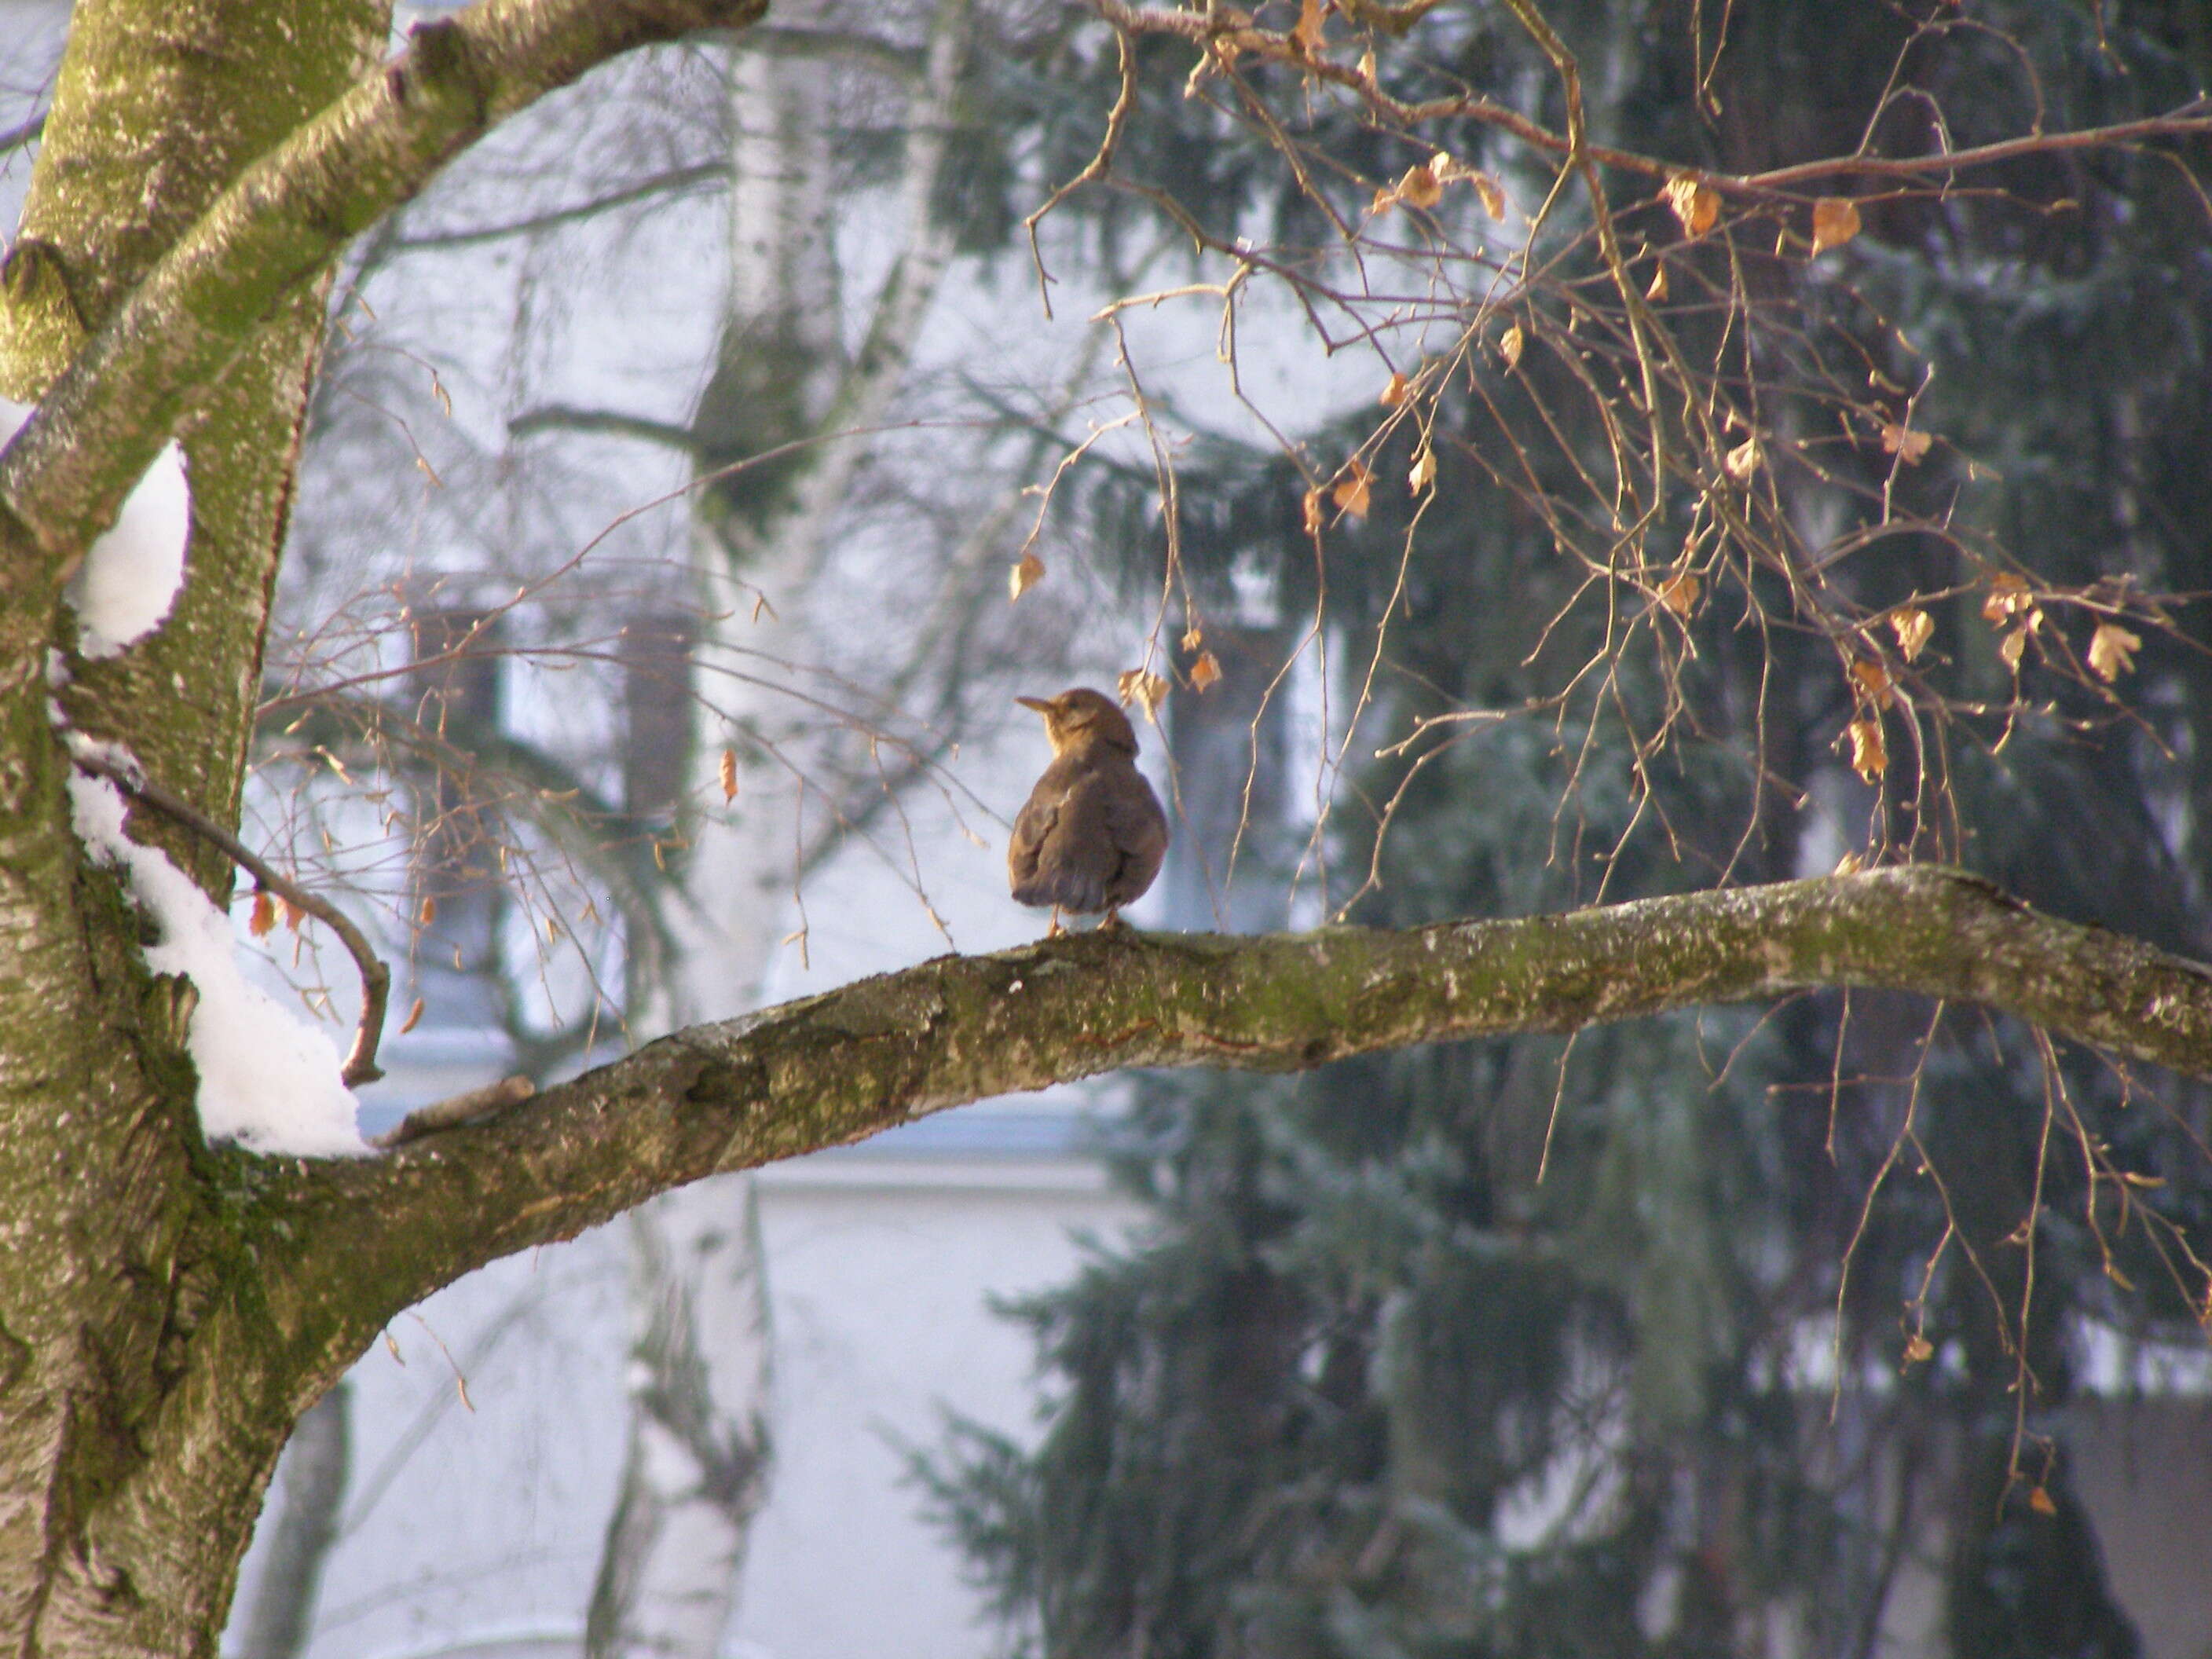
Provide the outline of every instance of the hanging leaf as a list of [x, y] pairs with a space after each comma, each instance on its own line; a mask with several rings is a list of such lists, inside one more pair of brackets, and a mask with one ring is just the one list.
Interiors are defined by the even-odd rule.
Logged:
[[1686, 232], [1692, 239], [1703, 236], [1717, 224], [1720, 204], [1719, 194], [1710, 186], [1686, 175], [1679, 175], [1669, 180], [1663, 190], [1666, 201]]
[[1356, 518], [1364, 518], [1369, 513], [1372, 475], [1364, 464], [1356, 459], [1349, 463], [1347, 471], [1335, 484], [1331, 491], [1332, 498], [1342, 511]]
[[1878, 784], [1887, 769], [1887, 758], [1883, 726], [1878, 716], [1863, 715], [1851, 720], [1847, 733], [1850, 746], [1850, 764], [1854, 771], [1868, 784]]
[[1192, 664], [1189, 674], [1193, 690], [1202, 694], [1222, 678], [1222, 671], [1213, 653], [1206, 651], [1201, 653]]
[[1137, 703], [1144, 708], [1148, 720], [1157, 726], [1157, 710], [1168, 696], [1170, 689], [1167, 681], [1160, 675], [1140, 669], [1121, 671], [1117, 678], [1117, 690], [1120, 700], [1124, 705]]
[[726, 804], [735, 799], [738, 792], [737, 762], [733, 749], [726, 747], [721, 751], [719, 764], [719, 781]]
[[1893, 683], [1887, 669], [1881, 661], [1870, 659], [1856, 659], [1850, 663], [1850, 673], [1856, 692], [1863, 699], [1881, 709], [1889, 708], [1894, 702]]
[[1933, 434], [1912, 429], [1897, 423], [1886, 423], [1881, 429], [1881, 441], [1884, 452], [1896, 454], [1907, 465], [1917, 465], [1926, 455], [1933, 442]]
[[256, 890], [253, 897], [249, 921], [249, 933], [254, 938], [264, 938], [274, 929], [276, 923], [276, 908], [272, 896], [265, 890]]
[[1863, 222], [1856, 205], [1850, 198], [1832, 197], [1821, 198], [1815, 203], [1813, 212], [1812, 253], [1815, 258], [1826, 250], [1849, 242], [1859, 234]]
[[1042, 561], [1032, 553], [1025, 553], [1017, 563], [1011, 568], [1009, 576], [1010, 602], [1018, 600], [1028, 590], [1044, 576], [1046, 568]]
[[2100, 622], [2095, 629], [2087, 654], [2090, 667], [2108, 684], [2132, 670], [2133, 653], [2140, 648], [2142, 642], [2140, 636], [2111, 621]]
[[1661, 604], [1679, 617], [1687, 621], [1701, 592], [1701, 580], [1694, 572], [1686, 570], [1674, 574], [1656, 590], [1656, 596]]
[[1377, 401], [1384, 408], [1395, 408], [1405, 403], [1409, 384], [1407, 379], [1402, 373], [1393, 371]]
[[1916, 660], [1929, 639], [1933, 627], [1932, 619], [1927, 612], [1916, 605], [1907, 605], [1891, 612], [1888, 621], [1905, 661], [1909, 664]]
[[1524, 340], [1522, 326], [1516, 322], [1506, 329], [1499, 340], [1499, 349], [1506, 370], [1510, 371], [1516, 368], [1522, 354]]
[[1417, 495], [1425, 493], [1433, 484], [1437, 473], [1437, 463], [1432, 447], [1425, 441], [1419, 450], [1408, 475], [1408, 483], [1411, 492]]

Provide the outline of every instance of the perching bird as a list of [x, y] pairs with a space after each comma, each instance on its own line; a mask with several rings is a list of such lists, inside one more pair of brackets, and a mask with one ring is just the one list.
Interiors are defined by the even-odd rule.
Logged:
[[1050, 936], [1062, 932], [1059, 913], [1106, 913], [1101, 928], [1118, 926], [1118, 910], [1149, 889], [1161, 866], [1170, 836], [1166, 817], [1150, 785], [1136, 767], [1137, 740], [1130, 722], [1113, 701], [1096, 690], [1076, 687], [1048, 701], [1024, 696], [1016, 701], [1043, 714], [1054, 756], [1016, 818], [1007, 857], [1012, 896], [1022, 903], [1054, 908]]

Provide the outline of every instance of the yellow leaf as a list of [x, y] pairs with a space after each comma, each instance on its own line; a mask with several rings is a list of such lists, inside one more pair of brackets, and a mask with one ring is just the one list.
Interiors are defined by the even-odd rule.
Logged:
[[2031, 1492], [2028, 1501], [2030, 1508], [2038, 1514], [2048, 1516], [2055, 1516], [2057, 1511], [2057, 1504], [2045, 1486], [2039, 1483]]
[[1299, 20], [1292, 32], [1292, 39], [1299, 52], [1309, 58], [1318, 56], [1324, 48], [1324, 11], [1322, 0], [1302, 0]]
[[1499, 341], [1499, 349], [1506, 368], [1510, 371], [1516, 368], [1522, 356], [1524, 344], [1523, 332], [1520, 325], [1516, 323], [1505, 330]]
[[1869, 784], [1878, 783], [1887, 769], [1887, 758], [1882, 725], [1878, 716], [1863, 715], [1850, 721], [1848, 732], [1851, 750], [1850, 764], [1854, 771]]
[[1426, 492], [1433, 484], [1437, 473], [1437, 465], [1432, 447], [1425, 442], [1417, 453], [1408, 476], [1409, 489], [1417, 495]]
[[1760, 465], [1761, 453], [1758, 441], [1754, 435], [1727, 453], [1723, 460], [1723, 470], [1727, 477], [1740, 487], [1747, 487]]
[[1019, 562], [1011, 568], [1009, 576], [1009, 601], [1018, 601], [1030, 587], [1045, 575], [1045, 566], [1033, 553], [1024, 553]]
[[719, 763], [719, 781], [726, 803], [734, 799], [738, 793], [736, 757], [733, 749], [726, 747], [721, 752]]
[[1984, 618], [1994, 626], [2001, 626], [2014, 617], [2033, 610], [2033, 597], [2024, 580], [2010, 572], [2000, 572], [1991, 579], [1990, 593], [1983, 607]]
[[1394, 370], [1377, 401], [1384, 408], [1396, 408], [1405, 402], [1408, 387], [1407, 378], [1401, 373]]
[[1488, 175], [1477, 172], [1470, 175], [1486, 216], [1494, 220], [1504, 221], [1506, 212], [1506, 200], [1501, 186]]
[[1425, 209], [1434, 206], [1442, 198], [1442, 185], [1428, 163], [1418, 163], [1407, 169], [1398, 182], [1393, 193], [1396, 198], [1415, 208]]
[[1854, 201], [1846, 198], [1830, 197], [1819, 199], [1814, 206], [1812, 249], [1814, 258], [1832, 247], [1842, 246], [1855, 238], [1862, 228], [1861, 216]]
[[1711, 187], [1686, 175], [1679, 175], [1668, 181], [1663, 191], [1668, 204], [1687, 234], [1692, 238], [1701, 237], [1712, 228], [1717, 220], [1720, 204], [1719, 195]]
[[2132, 670], [2132, 654], [2141, 647], [2142, 641], [2138, 635], [2109, 621], [2100, 622], [2095, 630], [2087, 656], [2091, 668], [2108, 684]]
[[1927, 612], [1916, 605], [1906, 605], [1891, 612], [1888, 621], [1905, 661], [1909, 664], [1916, 660], [1932, 635], [1933, 622]]
[[276, 910], [272, 896], [265, 890], [257, 890], [253, 897], [249, 921], [249, 933], [255, 938], [264, 938], [272, 931], [276, 924]]
[[1879, 708], [1887, 709], [1894, 702], [1893, 684], [1886, 668], [1880, 661], [1869, 659], [1857, 659], [1851, 661], [1850, 672], [1857, 695]]
[[1934, 1348], [1924, 1336], [1916, 1332], [1910, 1339], [1905, 1351], [1905, 1361], [1908, 1364], [1923, 1363], [1933, 1357]]
[[1662, 261], [1656, 264], [1654, 275], [1644, 293], [1645, 301], [1655, 304], [1664, 301], [1668, 295], [1668, 277], [1666, 265]]
[[1202, 630], [1194, 620], [1187, 629], [1180, 641], [1181, 647], [1187, 654], [1201, 651], [1204, 647]]
[[1690, 617], [1701, 592], [1701, 579], [1693, 572], [1681, 571], [1674, 574], [1656, 591], [1660, 603], [1678, 617], [1686, 620]]
[[1911, 429], [1896, 423], [1886, 423], [1881, 429], [1881, 441], [1884, 452], [1897, 454], [1907, 465], [1917, 465], [1925, 455], [1932, 445], [1933, 434]]
[[1139, 703], [1144, 708], [1148, 720], [1157, 726], [1157, 710], [1169, 695], [1170, 688], [1167, 681], [1160, 675], [1140, 669], [1121, 671], [1117, 678], [1117, 692], [1122, 704]]
[[1193, 690], [1202, 694], [1222, 678], [1222, 671], [1213, 653], [1206, 651], [1201, 653], [1192, 664], [1189, 674]]
[[1370, 509], [1372, 475], [1364, 463], [1355, 459], [1349, 464], [1348, 471], [1335, 484], [1331, 492], [1332, 497], [1340, 509], [1356, 518], [1364, 518]]
[[2008, 670], [2017, 675], [2022, 661], [2029, 628], [2025, 625], [2004, 635], [2000, 643], [2000, 655]]
[[434, 925], [437, 915], [437, 902], [434, 896], [427, 895], [422, 899], [418, 910], [418, 925], [426, 928]]

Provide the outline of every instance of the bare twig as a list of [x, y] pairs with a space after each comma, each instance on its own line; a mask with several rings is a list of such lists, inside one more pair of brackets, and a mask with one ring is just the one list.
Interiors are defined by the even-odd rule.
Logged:
[[409, 1112], [400, 1124], [371, 1141], [377, 1148], [388, 1150], [428, 1134], [489, 1115], [532, 1098], [536, 1086], [528, 1077], [514, 1075]]
[[342, 1068], [341, 1079], [349, 1087], [376, 1080], [384, 1074], [375, 1058], [386, 1012], [391, 981], [391, 970], [375, 954], [365, 935], [337, 908], [282, 873], [222, 825], [135, 769], [94, 750], [82, 750], [72, 757], [77, 768], [107, 779], [131, 797], [205, 838], [253, 876], [258, 885], [332, 928], [353, 957], [362, 979], [363, 1000], [355, 1040]]

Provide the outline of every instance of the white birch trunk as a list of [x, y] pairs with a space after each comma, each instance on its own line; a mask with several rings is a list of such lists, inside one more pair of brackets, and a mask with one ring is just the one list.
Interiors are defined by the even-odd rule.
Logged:
[[[693, 531], [693, 564], [702, 613], [692, 677], [700, 709], [692, 799], [714, 804], [690, 819], [673, 962], [635, 1020], [641, 1036], [751, 1006], [789, 927], [808, 793], [830, 770], [835, 738], [802, 694], [823, 659], [811, 596], [865, 441], [805, 441], [874, 423], [896, 394], [952, 243], [929, 216], [965, 33], [966, 0], [945, 0], [910, 117], [904, 197], [908, 244], [876, 306], [864, 349], [848, 362], [844, 352], [826, 126], [836, 66], [820, 57], [741, 47], [732, 67], [734, 182], [730, 291], [716, 371], [694, 422], [704, 471], [796, 445], [706, 486]], [[634, 1212], [632, 1221], [633, 1378], [625, 1474], [592, 1598], [586, 1649], [593, 1658], [714, 1655], [732, 1615], [748, 1528], [767, 1490], [772, 1340], [751, 1182], [738, 1177], [699, 1183]], [[725, 749], [735, 755], [738, 792], [725, 804], [720, 769]]]

